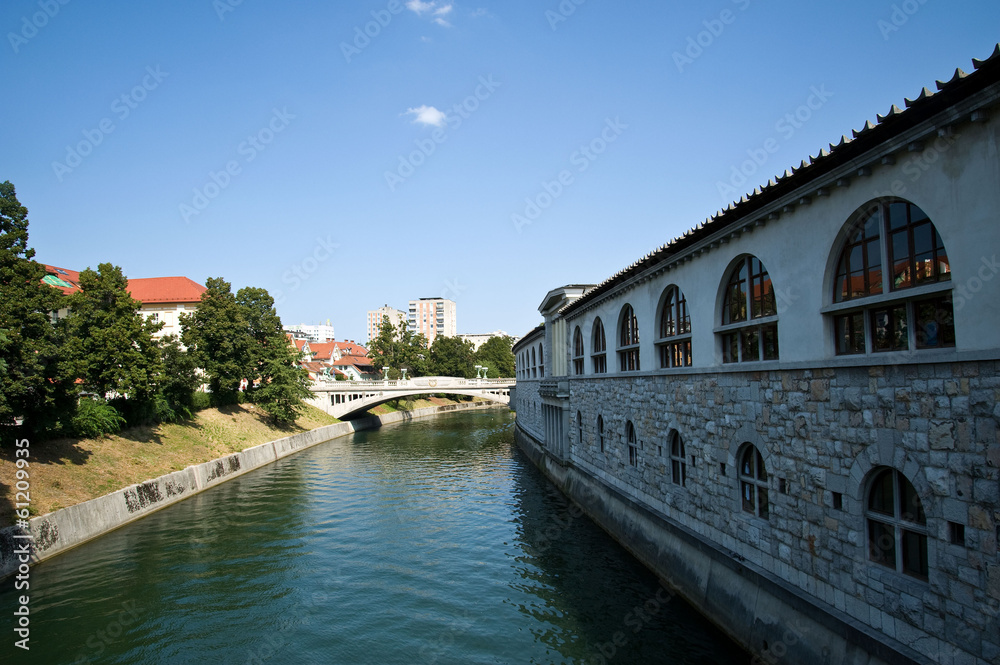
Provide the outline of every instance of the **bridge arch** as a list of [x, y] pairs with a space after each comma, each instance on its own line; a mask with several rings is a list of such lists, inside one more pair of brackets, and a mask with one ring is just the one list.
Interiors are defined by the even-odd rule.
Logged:
[[305, 401], [339, 419], [347, 419], [360, 414], [378, 405], [392, 400], [420, 395], [443, 394], [478, 397], [503, 404], [509, 404], [510, 390], [515, 384], [515, 379], [464, 379], [452, 377], [422, 377], [414, 379], [391, 381], [347, 381], [317, 382], [313, 387], [314, 398]]

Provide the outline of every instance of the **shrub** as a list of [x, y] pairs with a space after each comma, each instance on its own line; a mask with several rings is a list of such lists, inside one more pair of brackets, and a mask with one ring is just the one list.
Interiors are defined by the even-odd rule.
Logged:
[[199, 411], [210, 408], [212, 405], [211, 394], [204, 392], [198, 391], [193, 393], [191, 402], [193, 411]]
[[93, 438], [120, 431], [126, 421], [115, 408], [103, 400], [88, 398], [80, 398], [75, 415], [72, 419], [72, 429], [74, 434], [83, 438]]

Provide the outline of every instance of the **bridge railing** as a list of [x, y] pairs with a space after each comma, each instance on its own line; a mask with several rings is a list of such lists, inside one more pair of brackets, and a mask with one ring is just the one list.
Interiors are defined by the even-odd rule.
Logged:
[[312, 387], [327, 392], [361, 392], [387, 388], [400, 390], [419, 389], [432, 389], [439, 388], [443, 391], [450, 388], [493, 387], [509, 387], [516, 383], [516, 379], [468, 379], [453, 377], [419, 377], [415, 379], [399, 380], [387, 380], [343, 381], [317, 380]]

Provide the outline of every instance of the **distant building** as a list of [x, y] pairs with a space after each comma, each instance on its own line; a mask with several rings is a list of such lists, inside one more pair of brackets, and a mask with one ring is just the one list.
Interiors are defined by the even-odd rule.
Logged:
[[393, 326], [400, 330], [406, 324], [407, 318], [407, 314], [402, 310], [390, 307], [387, 304], [382, 307], [375, 310], [371, 310], [367, 312], [367, 340], [369, 344], [377, 337], [384, 317], [388, 316]]
[[414, 334], [422, 334], [428, 339], [428, 344], [432, 344], [435, 338], [440, 335], [448, 337], [453, 337], [457, 335], [457, 323], [456, 304], [453, 300], [438, 298], [423, 298], [409, 301], [408, 327]]
[[334, 327], [329, 325], [329, 320], [326, 325], [318, 324], [314, 325], [304, 324], [288, 326], [283, 327], [285, 331], [292, 333], [295, 338], [300, 339], [305, 339], [311, 342], [326, 342], [334, 339]]
[[153, 336], [157, 338], [172, 334], [181, 337], [180, 314], [193, 314], [207, 288], [186, 277], [168, 277], [133, 279], [128, 280], [128, 289], [132, 297], [141, 302], [140, 313], [164, 324], [163, 328]]
[[473, 344], [474, 350], [478, 351], [480, 347], [493, 337], [511, 337], [513, 343], [517, 341], [517, 338], [515, 338], [504, 331], [499, 330], [492, 333], [480, 334], [465, 334], [459, 335], [460, 338]]

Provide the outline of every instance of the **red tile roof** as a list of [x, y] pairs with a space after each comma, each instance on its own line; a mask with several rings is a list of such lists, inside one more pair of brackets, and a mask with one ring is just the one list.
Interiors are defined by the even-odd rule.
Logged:
[[310, 343], [309, 346], [312, 352], [314, 360], [330, 360], [332, 357], [332, 352], [335, 344], [331, 342], [325, 343], [318, 343]]
[[202, 293], [206, 291], [205, 287], [186, 277], [175, 276], [153, 278], [129, 279], [128, 288], [132, 297], [143, 303], [200, 303]]
[[42, 278], [42, 282], [59, 289], [65, 294], [70, 294], [81, 290], [79, 283], [79, 272], [53, 266], [42, 264], [49, 274]]

